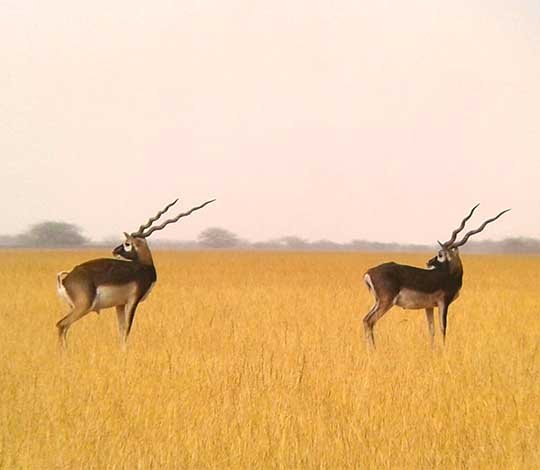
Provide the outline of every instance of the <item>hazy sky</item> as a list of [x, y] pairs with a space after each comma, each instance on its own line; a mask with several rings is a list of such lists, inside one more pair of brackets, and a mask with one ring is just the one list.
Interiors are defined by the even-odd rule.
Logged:
[[215, 196], [218, 202], [158, 234], [166, 238], [191, 239], [207, 226], [222, 226], [254, 241], [288, 234], [345, 241], [358, 238], [388, 241], [432, 243], [447, 236], [474, 203], [482, 203], [472, 226], [508, 207], [514, 208], [476, 239], [516, 235], [540, 237], [540, 6], [536, 1], [500, 0], [456, 1], [250, 0], [144, 1], [0, 0], [0, 133], [2, 221], [0, 233], [17, 233], [38, 220], [63, 220], [79, 224], [94, 239], [133, 230], [168, 201], [179, 196], [184, 209]]

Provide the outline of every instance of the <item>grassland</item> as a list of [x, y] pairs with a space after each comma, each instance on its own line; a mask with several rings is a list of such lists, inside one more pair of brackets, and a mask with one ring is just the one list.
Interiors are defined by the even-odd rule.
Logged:
[[540, 257], [464, 256], [465, 285], [460, 298], [450, 308], [448, 345], [430, 349], [424, 312], [393, 309], [376, 325], [377, 352], [369, 355], [364, 343], [361, 320], [371, 303], [361, 275], [370, 266], [389, 259], [422, 265], [427, 256], [364, 254], [155, 253], [159, 281], [147, 301], [139, 308], [127, 353], [119, 349], [114, 310], [90, 314], [71, 328], [68, 353], [59, 352], [54, 324], [66, 311], [55, 291], [55, 273], [104, 252], [0, 252], [0, 468], [218, 468], [540, 468]]

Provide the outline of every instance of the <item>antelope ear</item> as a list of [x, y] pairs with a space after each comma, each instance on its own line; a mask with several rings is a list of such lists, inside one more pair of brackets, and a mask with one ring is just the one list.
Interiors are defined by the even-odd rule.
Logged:
[[440, 247], [444, 249], [445, 248], [443, 243], [441, 243], [438, 239], [437, 241], [440, 246]]
[[126, 239], [130, 238], [130, 235], [128, 233], [124, 232], [123, 233]]

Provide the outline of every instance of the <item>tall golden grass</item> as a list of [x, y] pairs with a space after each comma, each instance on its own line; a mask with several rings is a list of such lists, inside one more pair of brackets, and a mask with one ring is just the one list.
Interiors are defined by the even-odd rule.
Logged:
[[423, 266], [426, 256], [367, 254], [200, 253], [156, 252], [158, 282], [146, 302], [139, 308], [127, 352], [119, 348], [114, 309], [90, 314], [70, 329], [67, 354], [59, 351], [54, 324], [67, 310], [55, 293], [55, 273], [105, 252], [0, 252], [0, 468], [252, 468], [540, 468], [540, 257], [464, 256], [465, 280], [461, 296], [450, 308], [448, 340], [443, 349], [439, 333], [435, 350], [430, 349], [424, 312], [393, 309], [376, 325], [377, 353], [368, 355], [361, 322], [372, 302], [361, 278], [368, 267], [390, 259]]

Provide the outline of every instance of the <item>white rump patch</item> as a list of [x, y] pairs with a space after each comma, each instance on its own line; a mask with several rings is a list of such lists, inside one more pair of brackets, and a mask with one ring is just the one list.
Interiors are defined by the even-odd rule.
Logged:
[[74, 304], [63, 284], [64, 279], [66, 278], [69, 273], [70, 272], [64, 271], [57, 273], [57, 291], [59, 296], [66, 301], [71, 308], [73, 308]]
[[373, 291], [374, 291], [374, 289], [371, 278], [369, 275], [369, 274], [366, 273], [364, 277], [364, 279], [369, 288]]

